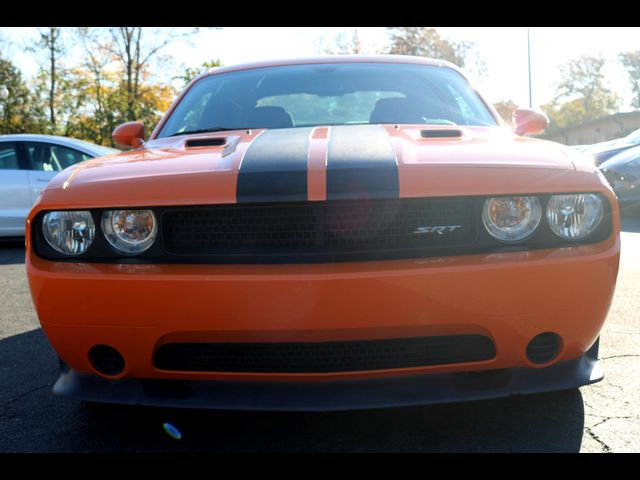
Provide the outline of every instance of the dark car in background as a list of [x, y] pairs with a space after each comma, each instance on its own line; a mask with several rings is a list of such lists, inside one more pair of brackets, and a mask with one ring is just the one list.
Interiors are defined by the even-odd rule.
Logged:
[[605, 142], [598, 143], [582, 150], [582, 153], [592, 158], [596, 166], [600, 166], [604, 162], [610, 158], [626, 150], [640, 145], [640, 129], [639, 129], [632, 132], [626, 136], [621, 138]]
[[599, 168], [606, 178], [618, 197], [621, 209], [635, 208], [640, 205], [640, 146], [636, 146], [625, 150], [613, 156], [599, 166]]

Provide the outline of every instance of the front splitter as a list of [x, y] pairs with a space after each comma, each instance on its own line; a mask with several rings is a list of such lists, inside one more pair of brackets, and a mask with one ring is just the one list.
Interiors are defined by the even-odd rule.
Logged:
[[380, 378], [376, 379], [331, 381], [327, 382], [262, 382], [138, 379], [110, 380], [65, 369], [53, 388], [54, 394], [83, 401], [164, 407], [233, 410], [280, 411], [336, 411], [424, 405], [488, 399], [569, 389], [598, 382], [605, 377], [599, 362], [585, 354], [579, 358], [544, 368], [518, 368], [477, 372], [468, 372]]

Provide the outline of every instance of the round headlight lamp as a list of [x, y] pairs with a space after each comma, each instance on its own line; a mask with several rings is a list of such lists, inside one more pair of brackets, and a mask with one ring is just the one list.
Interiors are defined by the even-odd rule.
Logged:
[[118, 251], [125, 254], [137, 254], [149, 249], [157, 237], [157, 224], [155, 216], [152, 210], [130, 210], [124, 209], [122, 210], [111, 210], [103, 212], [102, 221], [102, 230], [108, 242]]
[[95, 226], [92, 215], [89, 211], [53, 211], [48, 213], [43, 217], [42, 224], [42, 229], [44, 237], [48, 244], [56, 251], [64, 255], [75, 256], [84, 253], [92, 243], [95, 237]]
[[491, 235], [498, 240], [505, 243], [515, 243], [523, 241], [530, 237], [536, 231], [542, 216], [542, 209], [540, 201], [537, 197], [529, 196], [515, 196], [511, 197], [500, 197], [490, 198], [485, 201], [482, 214], [484, 226]]
[[550, 227], [553, 232], [560, 237], [567, 240], [579, 240], [588, 236], [596, 230], [602, 220], [603, 214], [603, 203], [599, 196], [592, 194], [571, 194], [569, 195], [555, 195], [551, 196], [547, 205], [546, 216]]

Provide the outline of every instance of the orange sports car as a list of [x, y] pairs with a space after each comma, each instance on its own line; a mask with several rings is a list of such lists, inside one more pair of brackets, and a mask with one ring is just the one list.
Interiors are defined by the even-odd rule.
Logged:
[[613, 297], [619, 261], [619, 212], [616, 197], [599, 171], [562, 145], [526, 137], [545, 129], [547, 117], [533, 110], [516, 110], [512, 132], [455, 66], [445, 62], [399, 56], [335, 56], [217, 68], [191, 81], [146, 141], [143, 125], [132, 122], [115, 129], [114, 142], [132, 149], [81, 163], [64, 170], [49, 184], [27, 218], [27, 271], [33, 300], [43, 328], [60, 358], [61, 372], [54, 393], [87, 401], [204, 408], [282, 410], [334, 410], [423, 404], [488, 398], [579, 387], [604, 377], [598, 362], [598, 338]]

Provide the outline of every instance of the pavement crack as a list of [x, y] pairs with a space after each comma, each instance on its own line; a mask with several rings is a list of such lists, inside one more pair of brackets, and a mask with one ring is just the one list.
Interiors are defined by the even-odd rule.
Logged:
[[610, 420], [619, 419], [624, 420], [628, 420], [636, 418], [633, 416], [605, 416], [594, 414], [585, 414], [588, 416], [595, 417], [603, 420], [594, 425], [593, 425], [588, 428], [595, 428]]
[[592, 429], [597, 427], [605, 423], [611, 419], [610, 417], [598, 417], [604, 419], [602, 420], [596, 424], [586, 428], [591, 429]]
[[604, 357], [600, 357], [599, 360], [604, 360], [620, 358], [639, 357], [640, 357], [640, 354], [624, 354], [620, 355], [616, 355]]
[[585, 427], [585, 431], [601, 446], [604, 453], [611, 453], [611, 448], [595, 434], [592, 430], [592, 428], [596, 428], [595, 427], [604, 423], [610, 419], [606, 419], [602, 422], [601, 422], [593, 427]]
[[16, 397], [10, 399], [2, 405], [2, 414], [4, 414], [9, 407], [13, 404], [30, 395], [40, 390], [51, 387], [51, 383], [46, 383], [46, 384], [35, 387], [27, 391], [20, 394]]

